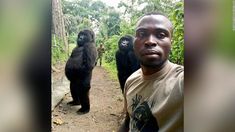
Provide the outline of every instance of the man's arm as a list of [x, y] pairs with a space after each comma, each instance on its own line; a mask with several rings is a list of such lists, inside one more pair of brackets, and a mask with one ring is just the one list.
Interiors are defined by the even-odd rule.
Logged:
[[130, 120], [129, 115], [126, 111], [126, 116], [124, 121], [120, 128], [119, 128], [118, 132], [128, 132], [129, 130], [129, 126]]
[[125, 120], [124, 121], [121, 125], [118, 131], [119, 132], [128, 132], [129, 130], [130, 118], [127, 108], [127, 101], [126, 97], [127, 93], [126, 95], [128, 88], [128, 83], [127, 80], [125, 85], [123, 94], [124, 98], [124, 111], [126, 114]]

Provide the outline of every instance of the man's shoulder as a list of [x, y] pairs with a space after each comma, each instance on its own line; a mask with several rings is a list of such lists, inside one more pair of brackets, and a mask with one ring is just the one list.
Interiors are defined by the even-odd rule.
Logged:
[[173, 65], [172, 72], [171, 73], [171, 77], [176, 78], [177, 82], [176, 84], [179, 86], [180, 91], [182, 94], [183, 95], [184, 80], [184, 66], [172, 63]]
[[126, 92], [132, 84], [136, 82], [137, 81], [141, 80], [142, 76], [142, 72], [141, 68], [139, 69], [130, 75], [127, 79], [125, 85], [124, 91]]
[[180, 65], [169, 61], [169, 63], [175, 67], [180, 68], [182, 68], [183, 70], [184, 66], [182, 65]]
[[170, 62], [172, 66], [172, 70], [171, 71], [177, 74], [175, 75], [177, 76], [183, 76], [184, 74], [184, 66], [180, 65]]
[[136, 80], [136, 79], [140, 79], [142, 76], [142, 71], [140, 67], [139, 69], [130, 75], [126, 81], [126, 83], [130, 83]]

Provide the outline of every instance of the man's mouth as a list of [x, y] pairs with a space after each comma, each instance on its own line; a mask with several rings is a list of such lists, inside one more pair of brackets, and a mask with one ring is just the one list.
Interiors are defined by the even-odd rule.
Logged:
[[162, 54], [158, 51], [154, 50], [145, 50], [147, 51], [143, 52], [143, 55], [146, 56], [155, 55], [160, 56]]

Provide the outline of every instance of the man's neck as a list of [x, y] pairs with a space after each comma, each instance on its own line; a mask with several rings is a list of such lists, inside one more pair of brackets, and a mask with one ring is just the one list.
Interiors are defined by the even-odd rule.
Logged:
[[168, 62], [168, 60], [166, 60], [161, 66], [153, 67], [155, 68], [151, 67], [148, 67], [141, 65], [141, 68], [144, 76], [145, 74], [146, 76], [151, 75], [157, 72], [158, 72], [166, 66]]

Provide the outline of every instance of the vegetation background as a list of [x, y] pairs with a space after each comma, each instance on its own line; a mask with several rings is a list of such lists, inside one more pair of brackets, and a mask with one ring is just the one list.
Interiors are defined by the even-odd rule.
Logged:
[[95, 1], [97, 0], [53, 0], [52, 7], [53, 14], [52, 29], [52, 68], [55, 69], [54, 66], [59, 63], [65, 63], [69, 56], [72, 50], [76, 45], [76, 40], [78, 32], [85, 28], [91, 28], [96, 34], [96, 46], [98, 46], [102, 43], [104, 44], [105, 50], [103, 62], [105, 69], [109, 71], [114, 78], [116, 78], [116, 74], [115, 53], [118, 48], [117, 43], [122, 36], [127, 34], [134, 35], [134, 28], [137, 21], [139, 17], [146, 13], [151, 12], [160, 12], [166, 14], [174, 24], [174, 31], [173, 36], [172, 49], [170, 55], [170, 61], [178, 64], [183, 65], [184, 61], [184, 24], [183, 0], [179, 0], [121, 0], [116, 8], [108, 5], [101, 0]]

